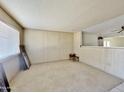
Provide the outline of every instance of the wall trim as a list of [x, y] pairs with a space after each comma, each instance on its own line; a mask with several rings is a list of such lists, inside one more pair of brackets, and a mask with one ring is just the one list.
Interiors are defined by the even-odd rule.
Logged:
[[[0, 7], [12, 20], [16, 22], [17, 26], [18, 24], [23, 30], [24, 28], [13, 16], [9, 13], [8, 13], [7, 9], [6, 11], [3, 7]], [[0, 6], [2, 6], [1, 4]]]

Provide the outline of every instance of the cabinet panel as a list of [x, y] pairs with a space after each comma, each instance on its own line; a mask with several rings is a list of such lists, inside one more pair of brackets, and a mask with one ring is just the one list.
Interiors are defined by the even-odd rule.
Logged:
[[69, 53], [72, 53], [73, 51], [73, 35], [72, 33], [62, 32], [55, 32], [41, 31], [37, 31], [27, 30], [29, 31], [25, 31], [25, 41], [26, 49], [28, 53], [29, 57], [31, 61], [31, 62], [35, 64], [36, 63], [46, 62], [59, 60], [68, 59]]
[[60, 43], [59, 41], [60, 49], [60, 56], [61, 58], [59, 59], [68, 59], [69, 58], [69, 54], [73, 52], [73, 34], [67, 33], [61, 33], [60, 36]]
[[123, 62], [124, 54], [124, 50], [122, 49], [107, 49], [106, 55], [107, 57], [105, 65], [105, 71], [116, 76], [121, 77], [119, 78], [124, 78], [124, 60]]
[[43, 32], [36, 32], [38, 33], [31, 31], [33, 32], [29, 32], [27, 31], [25, 35], [26, 40], [25, 38], [26, 49], [30, 59], [35, 63], [38, 63], [44, 61], [44, 55], [45, 51], [44, 50], [45, 46], [45, 42], [44, 38], [45, 40], [44, 36], [45, 38], [45, 33]]
[[55, 33], [51, 32], [47, 32], [46, 40], [46, 44], [45, 48], [46, 46], [45, 53], [46, 57], [46, 61], [50, 61], [53, 60], [54, 61], [55, 60], [59, 60], [59, 49], [58, 45], [59, 41], [59, 33], [53, 32]]
[[98, 68], [103, 69], [104, 69], [103, 56], [104, 58], [104, 50], [103, 49], [91, 48], [85, 47], [87, 48], [82, 48], [81, 50], [82, 52], [80, 54], [80, 59], [82, 62], [86, 62], [85, 63]]

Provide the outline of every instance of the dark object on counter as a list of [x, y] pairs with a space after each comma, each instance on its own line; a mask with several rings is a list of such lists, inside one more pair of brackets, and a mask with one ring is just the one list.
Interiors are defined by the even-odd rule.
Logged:
[[98, 46], [103, 46], [103, 38], [104, 37], [100, 36], [98, 38]]

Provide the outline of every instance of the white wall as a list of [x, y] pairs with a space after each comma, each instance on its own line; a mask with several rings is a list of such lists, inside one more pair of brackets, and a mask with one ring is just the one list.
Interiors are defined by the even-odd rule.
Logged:
[[82, 45], [82, 37], [81, 32], [75, 32], [74, 35], [74, 44], [73, 42], [74, 46], [73, 44], [74, 48], [74, 51], [78, 56], [80, 52], [80, 45]]
[[97, 40], [98, 36], [99, 35], [95, 34], [86, 32], [83, 32], [82, 39], [83, 37], [83, 41], [82, 41], [84, 46], [98, 46], [98, 38]]
[[73, 33], [69, 32], [53, 32], [33, 30], [25, 30], [25, 41], [24, 39], [25, 43], [27, 52], [32, 63], [32, 64], [44, 62], [54, 61], [59, 60], [68, 59], [69, 53], [72, 53], [73, 51]]
[[92, 47], [84, 46], [80, 48], [81, 39], [80, 32], [76, 32], [75, 34], [74, 32], [74, 52], [78, 54], [80, 58], [80, 61], [90, 65], [97, 68], [102, 70], [106, 72], [121, 78], [124, 79], [124, 59], [123, 61], [124, 57], [124, 48], [112, 48], [96, 47]]

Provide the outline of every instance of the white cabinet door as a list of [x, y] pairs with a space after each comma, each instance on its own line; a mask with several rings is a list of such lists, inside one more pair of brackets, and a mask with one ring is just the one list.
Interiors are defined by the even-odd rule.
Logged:
[[113, 65], [112, 67], [113, 63], [113, 58], [114, 54], [113, 56], [114, 51], [111, 49], [105, 49], [105, 54], [104, 58], [105, 56], [104, 60], [105, 58], [104, 67], [104, 71], [106, 71], [108, 73], [112, 73], [112, 69]]
[[119, 77], [124, 79], [124, 59], [123, 61], [124, 57], [124, 50], [122, 49], [106, 49], [107, 50], [106, 53], [105, 70], [104, 68], [105, 72], [106, 72]]
[[104, 67], [103, 59], [104, 55], [104, 49], [100, 48], [96, 49], [98, 48], [92, 48], [88, 47], [90, 48], [87, 47], [86, 48], [82, 48], [81, 50], [82, 52], [80, 54], [80, 60], [85, 63], [95, 67], [98, 68], [102, 69], [103, 71]]
[[116, 49], [114, 50], [113, 48], [113, 58], [112, 63], [113, 61], [112, 65], [112, 69], [111, 73], [115, 75], [124, 79], [124, 59], [123, 61], [124, 57], [124, 50], [122, 49]]
[[46, 39], [47, 37], [46, 42], [45, 56], [46, 59], [44, 60], [48, 61], [52, 61], [59, 60], [59, 46], [58, 48], [59, 40], [59, 33], [55, 32], [54, 33], [52, 32], [47, 32], [47, 36]]
[[59, 41], [60, 48], [60, 52], [59, 50], [61, 59], [69, 59], [69, 54], [73, 52], [72, 48], [73, 50], [73, 34], [68, 33], [64, 33], [64, 32], [60, 34], [60, 43]]
[[44, 41], [45, 33], [43, 32], [39, 32], [38, 30], [37, 34], [35, 31], [25, 31], [25, 38], [26, 50], [28, 54], [30, 59], [33, 63], [37, 63], [44, 62], [44, 56], [45, 50], [44, 52], [45, 48], [45, 39]]

